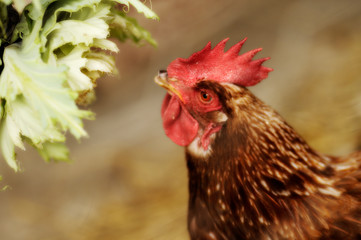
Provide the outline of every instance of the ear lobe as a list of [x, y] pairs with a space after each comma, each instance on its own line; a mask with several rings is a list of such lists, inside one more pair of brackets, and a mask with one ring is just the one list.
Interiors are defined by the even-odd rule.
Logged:
[[206, 113], [206, 116], [208, 120], [212, 122], [221, 124], [227, 121], [228, 119], [228, 117], [224, 112], [220, 111], [214, 111]]
[[224, 113], [220, 111], [216, 111], [215, 114], [216, 112], [216, 116], [215, 121], [219, 123], [223, 123], [227, 121], [228, 120], [228, 116]]

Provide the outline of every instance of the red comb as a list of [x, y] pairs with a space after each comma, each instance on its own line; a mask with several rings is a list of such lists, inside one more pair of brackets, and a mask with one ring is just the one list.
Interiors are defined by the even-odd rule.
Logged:
[[206, 79], [221, 82], [227, 82], [243, 86], [251, 86], [256, 84], [267, 77], [269, 72], [274, 69], [262, 66], [263, 62], [270, 58], [264, 58], [256, 60], [252, 60], [255, 54], [262, 50], [261, 48], [255, 49], [240, 55], [239, 54], [240, 49], [247, 39], [247, 37], [233, 46], [226, 52], [224, 52], [225, 43], [230, 39], [227, 38], [219, 42], [212, 50], [210, 41], [202, 50], [191, 55], [188, 59], [178, 58], [171, 62], [167, 68], [168, 76], [183, 81], [185, 85], [192, 86], [198, 81]]

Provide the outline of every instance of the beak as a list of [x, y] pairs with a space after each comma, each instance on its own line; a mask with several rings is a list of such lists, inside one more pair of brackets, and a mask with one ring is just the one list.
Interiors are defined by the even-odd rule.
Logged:
[[159, 75], [155, 77], [155, 83], [156, 83], [160, 86], [166, 89], [169, 93], [174, 94], [179, 97], [179, 99], [184, 103], [183, 98], [180, 92], [173, 86], [169, 83], [168, 78], [167, 72], [164, 70], [160, 70], [158, 74]]

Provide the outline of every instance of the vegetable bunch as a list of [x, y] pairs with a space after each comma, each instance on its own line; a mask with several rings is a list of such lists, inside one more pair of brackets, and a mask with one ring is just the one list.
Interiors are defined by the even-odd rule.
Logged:
[[148, 18], [157, 19], [157, 15], [138, 0], [35, 0], [31, 1], [17, 0], [0, 0], [0, 129], [0, 149], [8, 165], [16, 171], [20, 169], [15, 152], [15, 147], [25, 150], [24, 141], [36, 148], [42, 157], [47, 161], [51, 159], [58, 160], [67, 160], [69, 154], [65, 144], [65, 134], [68, 130], [77, 139], [87, 135], [82, 123], [82, 119], [90, 119], [94, 117], [92, 111], [79, 109], [77, 102], [88, 103], [94, 96], [93, 90], [97, 80], [103, 73], [112, 73], [116, 71], [113, 57], [109, 54], [119, 51], [116, 44], [108, 39], [112, 37], [123, 41], [129, 38], [138, 44], [143, 40], [155, 46], [155, 42], [147, 31], [137, 24], [136, 20], [127, 16], [127, 11], [131, 5], [139, 12]]

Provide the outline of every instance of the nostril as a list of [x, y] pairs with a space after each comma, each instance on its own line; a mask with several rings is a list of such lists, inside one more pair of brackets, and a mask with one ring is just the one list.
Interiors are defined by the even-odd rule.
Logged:
[[162, 78], [166, 78], [168, 76], [167, 71], [168, 70], [159, 70], [158, 76]]

